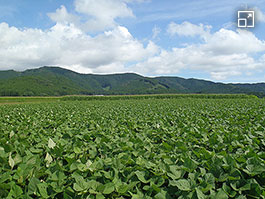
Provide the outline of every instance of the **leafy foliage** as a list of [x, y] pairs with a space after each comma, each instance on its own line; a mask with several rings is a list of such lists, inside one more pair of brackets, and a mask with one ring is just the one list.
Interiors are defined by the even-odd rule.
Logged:
[[116, 100], [84, 101], [71, 101], [36, 104], [4, 105], [0, 106], [0, 198], [74, 198], [81, 199], [86, 198], [99, 199], [110, 198], [159, 199], [182, 198], [211, 198], [215, 199], [230, 198], [265, 198], [265, 101], [261, 99], [202, 99], [181, 98], [177, 99]]

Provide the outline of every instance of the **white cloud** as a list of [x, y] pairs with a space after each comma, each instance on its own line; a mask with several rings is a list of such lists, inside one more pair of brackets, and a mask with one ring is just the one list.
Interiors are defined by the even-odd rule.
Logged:
[[128, 17], [132, 17], [134, 16], [132, 11], [127, 5], [127, 1], [123, 0], [75, 0], [75, 10], [79, 13], [86, 15], [88, 17], [86, 21], [82, 24], [82, 28], [87, 31], [100, 31], [117, 26], [117, 24], [115, 20], [118, 18]]
[[49, 13], [47, 14], [54, 22], [63, 23], [75, 23], [75, 24], [79, 23], [79, 19], [80, 20], [78, 16], [68, 13], [67, 9], [63, 5], [59, 8], [55, 10], [57, 11], [53, 13]]
[[[53, 13], [48, 13], [48, 17], [56, 23], [52, 28], [46, 30], [26, 28], [22, 29], [11, 27], [5, 23], [0, 23], [0, 69], [14, 69], [19, 70], [46, 65], [57, 65], [80, 72], [87, 73], [104, 73], [123, 72], [129, 70], [124, 66], [133, 63], [142, 61], [149, 57], [155, 55], [160, 49], [151, 40], [145, 45], [133, 37], [126, 28], [117, 24], [116, 19], [122, 17], [134, 17], [133, 13], [127, 4], [148, 2], [145, 0], [74, 0], [75, 13], [69, 13], [63, 5]], [[100, 31], [92, 37], [88, 32], [91, 31]]]
[[0, 23], [0, 63], [1, 69], [10, 69], [23, 70], [28, 68], [46, 65], [51, 65], [66, 66], [80, 72], [101, 72], [106, 69], [105, 73], [110, 73], [118, 71], [122, 72], [127, 70], [124, 66], [127, 62], [134, 62], [143, 61], [147, 57], [152, 56], [158, 51], [158, 47], [150, 41], [146, 47], [140, 42], [133, 37], [125, 27], [119, 26], [112, 30], [99, 34], [94, 37], [92, 37], [82, 31], [73, 24], [66, 24], [58, 23], [46, 32], [39, 29], [18, 29], [14, 27], [10, 27], [5, 23]]
[[186, 21], [181, 24], [177, 24], [173, 22], [170, 23], [167, 30], [168, 33], [173, 36], [177, 34], [181, 36], [194, 36], [199, 35], [203, 37], [209, 35], [210, 30], [212, 27], [210, 26], [201, 24], [197, 25], [193, 24], [189, 22]]
[[253, 9], [255, 12], [256, 20], [259, 22], [265, 22], [265, 15], [259, 8], [255, 7]]
[[156, 39], [160, 33], [161, 31], [161, 29], [159, 27], [155, 26], [154, 27], [152, 30], [153, 36], [152, 34], [152, 39]]
[[[74, 6], [75, 11], [70, 13], [63, 5], [53, 13], [47, 15], [55, 22], [54, 26], [46, 30], [26, 28], [22, 29], [11, 27], [5, 23], [0, 23], [0, 70], [9, 69], [23, 70], [29, 68], [37, 67], [45, 65], [55, 65], [64, 67], [82, 73], [109, 73], [129, 71], [147, 75], [176, 74], [184, 70], [197, 71], [209, 74], [213, 79], [222, 80], [234, 76], [253, 73], [265, 70], [265, 42], [257, 38], [253, 33], [246, 30], [238, 30], [234, 31], [224, 28], [212, 33], [212, 26], [201, 24], [197, 25], [186, 21], [180, 24], [172, 22], [168, 25], [167, 32], [172, 36], [178, 35], [179, 36], [200, 37], [200, 43], [187, 44], [183, 47], [175, 47], [170, 50], [166, 50], [157, 46], [154, 42], [150, 41], [145, 45], [135, 38], [131, 34], [127, 28], [118, 24], [116, 19], [127, 17], [134, 17], [133, 11], [128, 6], [132, 3], [138, 3], [149, 2], [145, 0], [75, 0]], [[152, 38], [156, 39], [162, 30], [156, 26], [152, 30]], [[265, 20], [262, 12], [257, 9], [257, 16], [260, 21]], [[264, 56], [258, 57], [257, 54], [264, 54]], [[94, 37], [89, 33], [93, 32]]]
[[103, 19], [112, 20], [116, 18], [117, 17], [124, 17], [133, 16], [132, 9], [128, 8], [126, 3], [124, 2], [126, 1], [118, 0], [75, 0], [75, 9], [80, 13], [86, 14], [90, 16], [92, 16], [99, 19]]
[[265, 50], [265, 42], [260, 40], [251, 32], [246, 30], [240, 29], [239, 28], [236, 32], [231, 30], [223, 29], [222, 27], [222, 29], [207, 37], [205, 39], [206, 44], [202, 45], [202, 48], [204, 48], [204, 50], [212, 51], [216, 54], [223, 54], [242, 53], [253, 53], [260, 52]]
[[128, 6], [128, 4], [133, 3], [143, 3], [149, 1], [143, 0], [75, 0], [74, 3], [75, 13], [69, 13], [63, 5], [59, 8], [53, 13], [48, 13], [49, 18], [57, 23], [73, 23], [79, 28], [86, 32], [98, 32], [114, 28], [119, 25], [116, 21], [119, 18], [134, 17], [132, 10]]
[[203, 71], [210, 74], [213, 79], [219, 80], [223, 80], [229, 77], [235, 76], [252, 71], [265, 70], [265, 55], [258, 60], [251, 57], [257, 53], [264, 53], [265, 49], [265, 41], [261, 41], [252, 33], [246, 30], [239, 30], [235, 31], [223, 29], [211, 34], [209, 33], [207, 28], [203, 25], [198, 26], [187, 22], [179, 25], [171, 23], [172, 26], [170, 31], [175, 34], [186, 36], [203, 35], [203, 41], [198, 44], [191, 44], [181, 48], [173, 48], [170, 51], [162, 50], [160, 54], [149, 58], [143, 62], [135, 65], [135, 69], [140, 73], [156, 75], [163, 74], [175, 74], [184, 69], [194, 71]]
[[[46, 65], [56, 65], [80, 72], [85, 73], [107, 73], [131, 71], [137, 72], [141, 74], [158, 75], [165, 74], [176, 74], [184, 70], [199, 71], [203, 71], [211, 75], [212, 79], [223, 80], [229, 77], [251, 72], [265, 70], [265, 55], [256, 60], [251, 56], [257, 53], [264, 53], [265, 49], [265, 42], [260, 40], [251, 32], [244, 30], [239, 30], [235, 31], [223, 29], [204, 37], [201, 43], [197, 44], [191, 44], [181, 48], [177, 47], [167, 50], [160, 48], [151, 41], [145, 46], [131, 35], [127, 28], [120, 26], [92, 37], [71, 23], [65, 23], [61, 22], [45, 31], [38, 29], [20, 29], [12, 27], [5, 23], [0, 23], [0, 62], [1, 70], [10, 68], [19, 70]], [[127, 68], [128, 63], [137, 63]]]

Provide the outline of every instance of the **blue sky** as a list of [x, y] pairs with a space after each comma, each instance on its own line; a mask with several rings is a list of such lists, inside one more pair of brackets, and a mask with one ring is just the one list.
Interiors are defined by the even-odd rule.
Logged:
[[[188, 78], [198, 78], [221, 82], [265, 82], [265, 0], [225, 0], [221, 1], [203, 0], [184, 1], [180, 0], [46, 0], [0, 0], [0, 70], [14, 69], [19, 71], [31, 68], [35, 68], [45, 65], [62, 67], [83, 73], [96, 73], [103, 74], [110, 73], [133, 72], [148, 76], [178, 76]], [[255, 10], [256, 19], [255, 28], [237, 29], [237, 10]]]

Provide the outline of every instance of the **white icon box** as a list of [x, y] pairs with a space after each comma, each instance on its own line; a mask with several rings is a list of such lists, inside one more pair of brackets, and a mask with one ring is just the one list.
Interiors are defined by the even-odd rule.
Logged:
[[253, 28], [255, 24], [255, 15], [254, 11], [238, 11], [238, 27], [241, 28]]

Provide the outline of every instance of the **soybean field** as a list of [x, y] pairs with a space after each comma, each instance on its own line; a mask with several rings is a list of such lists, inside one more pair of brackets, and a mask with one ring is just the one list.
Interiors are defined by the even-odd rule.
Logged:
[[75, 101], [70, 100], [27, 104], [0, 105], [0, 198], [14, 198], [29, 199], [34, 198], [119, 199], [171, 199], [175, 198], [206, 199], [226, 199], [231, 198], [240, 199], [265, 198], [265, 100], [253, 98], [245, 99], [210, 99], [188, 98], [174, 99], [131, 99]]

